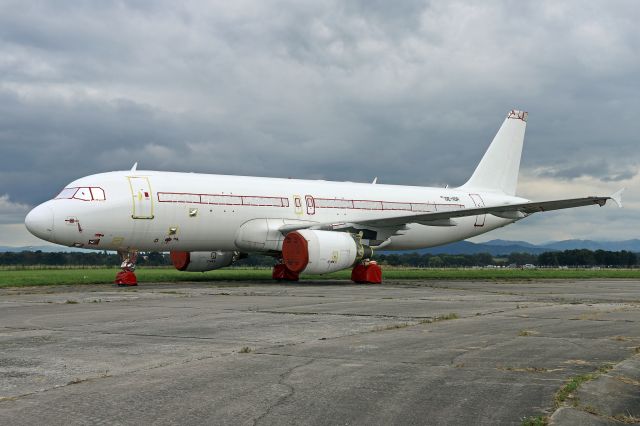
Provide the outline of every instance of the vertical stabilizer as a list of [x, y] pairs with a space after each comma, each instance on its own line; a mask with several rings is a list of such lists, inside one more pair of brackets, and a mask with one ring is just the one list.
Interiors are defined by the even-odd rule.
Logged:
[[471, 177], [462, 187], [471, 190], [501, 192], [508, 195], [515, 195], [516, 191], [522, 149], [528, 112], [511, 110]]

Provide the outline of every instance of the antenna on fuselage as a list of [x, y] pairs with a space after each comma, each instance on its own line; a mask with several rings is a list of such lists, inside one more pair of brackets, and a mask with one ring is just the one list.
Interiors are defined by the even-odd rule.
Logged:
[[135, 172], [137, 170], [138, 162], [135, 162], [130, 171], [133, 172]]

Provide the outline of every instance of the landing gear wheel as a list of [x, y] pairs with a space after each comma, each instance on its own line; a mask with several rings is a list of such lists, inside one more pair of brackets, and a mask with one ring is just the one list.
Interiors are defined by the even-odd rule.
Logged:
[[373, 284], [380, 284], [382, 281], [382, 270], [378, 264], [374, 261], [364, 260], [356, 265], [353, 269], [351, 276], [351, 280], [357, 283], [364, 284], [368, 283]]
[[116, 276], [115, 283], [120, 287], [137, 286], [137, 278], [134, 272], [136, 267], [137, 255], [138, 255], [137, 251], [117, 251], [122, 260], [121, 267], [122, 271], [118, 272]]

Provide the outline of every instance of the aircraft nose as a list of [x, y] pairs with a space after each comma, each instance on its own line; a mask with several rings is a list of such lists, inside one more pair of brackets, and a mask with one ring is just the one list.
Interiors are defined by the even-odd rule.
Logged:
[[28, 213], [25, 219], [25, 225], [31, 234], [39, 238], [46, 240], [50, 240], [53, 234], [54, 220], [54, 213], [51, 207], [45, 203], [37, 206]]

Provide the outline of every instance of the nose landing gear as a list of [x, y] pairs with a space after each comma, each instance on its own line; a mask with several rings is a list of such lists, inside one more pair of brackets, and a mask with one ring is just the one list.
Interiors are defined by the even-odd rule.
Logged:
[[134, 272], [136, 264], [138, 253], [137, 251], [118, 251], [118, 255], [121, 257], [122, 261], [121, 265], [122, 271], [118, 272], [114, 283], [121, 287], [132, 286], [137, 286], [137, 278]]

